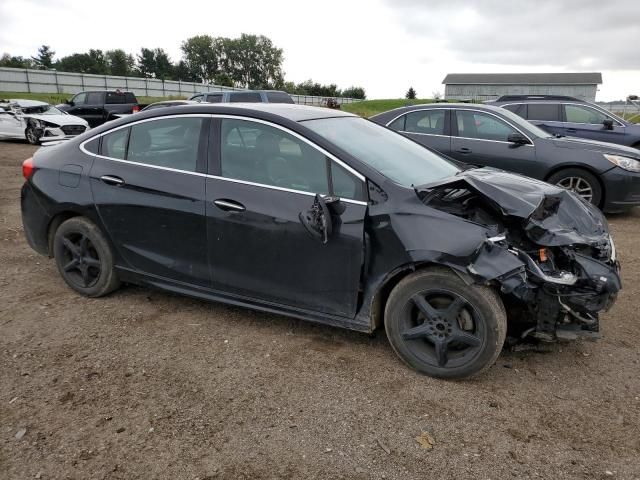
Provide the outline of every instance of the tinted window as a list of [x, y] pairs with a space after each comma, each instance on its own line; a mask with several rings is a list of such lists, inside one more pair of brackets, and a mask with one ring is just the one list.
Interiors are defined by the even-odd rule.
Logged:
[[511, 104], [509, 105], [504, 105], [503, 108], [512, 112], [518, 115], [523, 118], [526, 118], [527, 107], [526, 104]]
[[238, 93], [234, 93], [230, 94], [230, 102], [249, 102], [254, 103], [261, 102], [261, 97], [259, 93], [253, 92], [242, 92]]
[[603, 121], [609, 117], [603, 113], [589, 107], [578, 105], [566, 104], [564, 105], [566, 122], [589, 124], [602, 124]]
[[528, 106], [528, 115], [526, 118], [529, 120], [554, 121], [560, 121], [559, 112], [559, 105], [557, 104], [529, 103]]
[[190, 96], [190, 100], [193, 100], [198, 102], [202, 102], [203, 100], [203, 95], [201, 94], [197, 95], [195, 95], [191, 97]]
[[405, 125], [406, 115], [402, 115], [387, 126], [390, 128], [397, 131], [404, 131], [405, 127]]
[[295, 137], [277, 128], [251, 121], [223, 119], [222, 123], [221, 150], [221, 172], [224, 177], [314, 193], [328, 194], [327, 159], [322, 153]]
[[341, 198], [363, 200], [364, 198], [364, 183], [337, 163], [332, 161], [331, 164], [331, 177], [333, 190], [333, 194]]
[[406, 116], [405, 132], [431, 134], [444, 134], [444, 130], [445, 110], [433, 110], [417, 111], [409, 113]]
[[125, 92], [125, 102], [128, 103], [137, 103], [137, 100], [134, 94], [130, 92]]
[[74, 104], [75, 105], [82, 105], [86, 103], [86, 98], [87, 94], [85, 93], [81, 93], [73, 97], [72, 101]]
[[456, 110], [458, 132], [458, 136], [462, 137], [487, 140], [502, 141], [506, 142], [509, 134], [518, 133], [513, 128], [495, 116], [479, 112], [462, 110]]
[[123, 93], [113, 92], [106, 92], [106, 104], [122, 104], [126, 103], [125, 99], [125, 95]]
[[103, 101], [103, 94], [100, 92], [89, 92], [87, 95], [86, 103], [90, 105], [101, 105]]
[[367, 120], [357, 117], [337, 117], [305, 121], [301, 123], [368, 166], [375, 169], [388, 178], [397, 183], [408, 187], [433, 182], [456, 174], [459, 170], [456, 166], [446, 160], [438, 154], [427, 149], [399, 134]]
[[182, 118], [167, 118], [136, 124], [131, 127], [131, 136], [126, 159], [132, 161], [149, 165], [159, 166], [188, 171], [196, 171], [201, 132], [204, 119], [195, 117], [186, 117]]
[[98, 154], [99, 150], [100, 137], [99, 139], [99, 137], [87, 142], [84, 146], [84, 148], [89, 152], [94, 154]]
[[268, 102], [273, 103], [284, 103], [291, 104], [295, 103], [291, 97], [287, 93], [283, 92], [267, 92], [266, 94]]
[[210, 95], [212, 94], [208, 95], [207, 94], [206, 101], [209, 103], [218, 103], [222, 102], [223, 94], [218, 94]]
[[121, 159], [125, 159], [126, 155], [127, 142], [130, 128], [123, 128], [107, 134], [102, 137], [101, 155], [112, 158]]

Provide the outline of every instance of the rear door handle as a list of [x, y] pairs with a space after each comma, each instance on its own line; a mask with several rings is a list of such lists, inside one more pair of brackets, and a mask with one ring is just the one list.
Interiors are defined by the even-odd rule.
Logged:
[[218, 199], [213, 202], [216, 206], [222, 210], [227, 211], [243, 212], [247, 209], [241, 204], [232, 200], [224, 199]]
[[101, 181], [109, 185], [116, 186], [121, 186], [125, 184], [125, 182], [122, 178], [115, 176], [108, 175], [104, 175], [100, 177]]
[[455, 151], [458, 153], [464, 154], [468, 154], [472, 153], [471, 149], [470, 149], [466, 147], [463, 147]]

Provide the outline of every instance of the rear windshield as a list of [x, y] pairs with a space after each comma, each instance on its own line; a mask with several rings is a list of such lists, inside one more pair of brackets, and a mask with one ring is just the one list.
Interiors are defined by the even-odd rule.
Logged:
[[241, 92], [237, 93], [230, 93], [230, 102], [246, 102], [257, 103], [261, 102], [261, 97], [259, 93], [253, 92]]
[[280, 103], [293, 104], [295, 103], [291, 97], [287, 93], [283, 92], [267, 92], [266, 95], [269, 103]]
[[129, 92], [125, 92], [125, 97], [126, 103], [138, 103], [137, 100], [137, 99], [133, 93]]
[[118, 92], [106, 92], [106, 103], [109, 104], [122, 104], [126, 103], [126, 97], [124, 93]]

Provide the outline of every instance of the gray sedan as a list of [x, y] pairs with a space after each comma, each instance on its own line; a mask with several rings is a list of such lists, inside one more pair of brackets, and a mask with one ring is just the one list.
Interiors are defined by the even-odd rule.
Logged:
[[488, 166], [519, 173], [555, 184], [574, 191], [586, 200], [609, 212], [620, 212], [640, 204], [640, 151], [632, 148], [607, 143], [575, 138], [554, 136], [505, 109], [485, 105], [465, 104], [424, 104], [390, 110], [372, 117], [372, 121], [391, 128], [425, 146], [436, 150], [461, 162], [481, 166]]

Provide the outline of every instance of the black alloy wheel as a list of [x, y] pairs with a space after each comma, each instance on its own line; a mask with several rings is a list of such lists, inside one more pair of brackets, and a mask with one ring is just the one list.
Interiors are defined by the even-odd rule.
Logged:
[[385, 311], [385, 326], [391, 345], [399, 356], [410, 366], [427, 375], [443, 378], [464, 378], [480, 373], [494, 363], [501, 350], [506, 333], [506, 314], [499, 296], [489, 287], [474, 285], [466, 285], [459, 277], [449, 270], [438, 268], [414, 273], [401, 281], [391, 293]]

